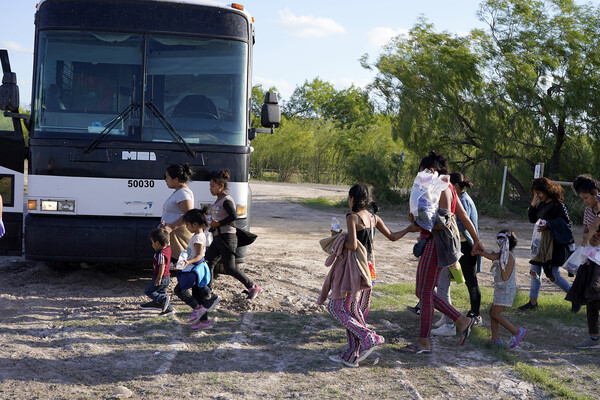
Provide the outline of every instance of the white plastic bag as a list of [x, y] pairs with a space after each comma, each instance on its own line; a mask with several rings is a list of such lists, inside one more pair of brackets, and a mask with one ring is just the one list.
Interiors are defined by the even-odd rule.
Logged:
[[426, 169], [418, 173], [415, 179], [411, 190], [411, 194], [409, 204], [411, 213], [414, 217], [417, 224], [427, 230], [431, 230], [435, 222], [436, 215], [441, 192], [447, 188], [449, 184], [449, 175], [440, 175], [436, 172], [432, 172]]
[[576, 274], [580, 266], [586, 261], [592, 250], [594, 246], [588, 245], [584, 247], [582, 245], [576, 249], [566, 261], [562, 267], [573, 274]]
[[539, 227], [545, 225], [547, 221], [540, 219], [535, 223], [532, 236], [531, 249], [531, 259], [534, 259], [537, 255], [539, 251], [540, 243], [542, 235], [542, 232], [539, 231]]

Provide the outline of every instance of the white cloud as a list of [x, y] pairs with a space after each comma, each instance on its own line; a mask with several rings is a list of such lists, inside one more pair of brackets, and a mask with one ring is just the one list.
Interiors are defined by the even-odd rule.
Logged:
[[289, 99], [296, 87], [296, 86], [290, 83], [286, 80], [276, 80], [254, 76], [253, 79], [253, 85], [262, 85], [262, 90], [269, 90], [272, 86], [276, 88], [279, 94], [279, 100], [284, 99]]
[[381, 47], [385, 45], [393, 38], [401, 34], [408, 36], [409, 30], [401, 28], [395, 30], [391, 28], [387, 27], [378, 27], [373, 29], [367, 33], [368, 40], [371, 45], [375, 47]]
[[332, 19], [312, 16], [295, 16], [287, 7], [286, 9], [279, 11], [280, 18], [279, 25], [287, 32], [293, 36], [300, 37], [324, 37], [337, 34], [342, 34], [346, 33], [345, 28]]
[[15, 42], [7, 40], [3, 40], [1, 43], [2, 48], [12, 51], [20, 53], [26, 53], [30, 54], [33, 53], [33, 49], [25, 47]]

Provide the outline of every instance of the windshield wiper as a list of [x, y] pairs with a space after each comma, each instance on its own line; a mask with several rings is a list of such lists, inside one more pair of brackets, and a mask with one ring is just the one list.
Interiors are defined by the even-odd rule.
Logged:
[[83, 152], [88, 153], [94, 150], [99, 144], [102, 141], [111, 134], [112, 129], [116, 127], [120, 122], [127, 118], [141, 106], [137, 103], [133, 102], [120, 113], [120, 114], [107, 124], [107, 125], [97, 137], [84, 148]]
[[196, 158], [196, 154], [190, 146], [184, 139], [177, 131], [168, 120], [161, 112], [152, 101], [150, 101], [145, 103], [146, 106], [159, 121], [165, 129], [173, 138], [177, 142], [178, 142], [190, 157]]

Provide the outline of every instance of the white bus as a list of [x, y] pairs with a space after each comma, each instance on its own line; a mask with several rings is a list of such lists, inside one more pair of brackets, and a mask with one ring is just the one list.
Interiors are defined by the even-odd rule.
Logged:
[[24, 251], [27, 259], [54, 262], [145, 262], [153, 256], [147, 234], [158, 225], [163, 203], [171, 193], [164, 181], [165, 168], [171, 164], [190, 163], [195, 171], [191, 185], [197, 207], [214, 202], [208, 183], [210, 176], [226, 167], [231, 170], [230, 190], [237, 205], [238, 227], [247, 228], [251, 194], [248, 186], [250, 143], [258, 131], [272, 132], [279, 124], [279, 108], [275, 93], [267, 94], [261, 120], [265, 129], [250, 129], [250, 114], [252, 49], [254, 41], [253, 19], [241, 5], [194, 0], [41, 0], [35, 15], [35, 47], [31, 118], [29, 122], [27, 198], [22, 199], [24, 146], [14, 96], [18, 105], [18, 90], [5, 53], [1, 108], [15, 121], [13, 130], [0, 131], [0, 193], [4, 198], [8, 237], [0, 239], [0, 252], [20, 252], [23, 202], [27, 209], [24, 225]]

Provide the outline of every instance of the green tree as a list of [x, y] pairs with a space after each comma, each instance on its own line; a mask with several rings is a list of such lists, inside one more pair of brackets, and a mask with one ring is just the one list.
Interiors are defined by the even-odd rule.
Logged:
[[[396, 37], [372, 66], [363, 61], [365, 67], [378, 69], [378, 74], [373, 85], [383, 97], [388, 111], [393, 117], [393, 135], [417, 153], [425, 154], [430, 149], [440, 150], [452, 160], [455, 168], [472, 170], [483, 184], [491, 188], [498, 187], [501, 166], [509, 165], [508, 179], [521, 197], [527, 197], [533, 168], [537, 162], [547, 162], [554, 177], [560, 177], [560, 159], [574, 158], [568, 139], [588, 148], [597, 137], [598, 107], [596, 91], [598, 87], [598, 10], [575, 6], [572, 0], [541, 1], [527, 0], [488, 0], [482, 4], [479, 16], [490, 25], [489, 31], [477, 30], [464, 37], [434, 31], [433, 26], [422, 19], [413, 27], [407, 37]], [[565, 176], [571, 179], [579, 166], [571, 164]], [[588, 156], [594, 153], [586, 150]]]

